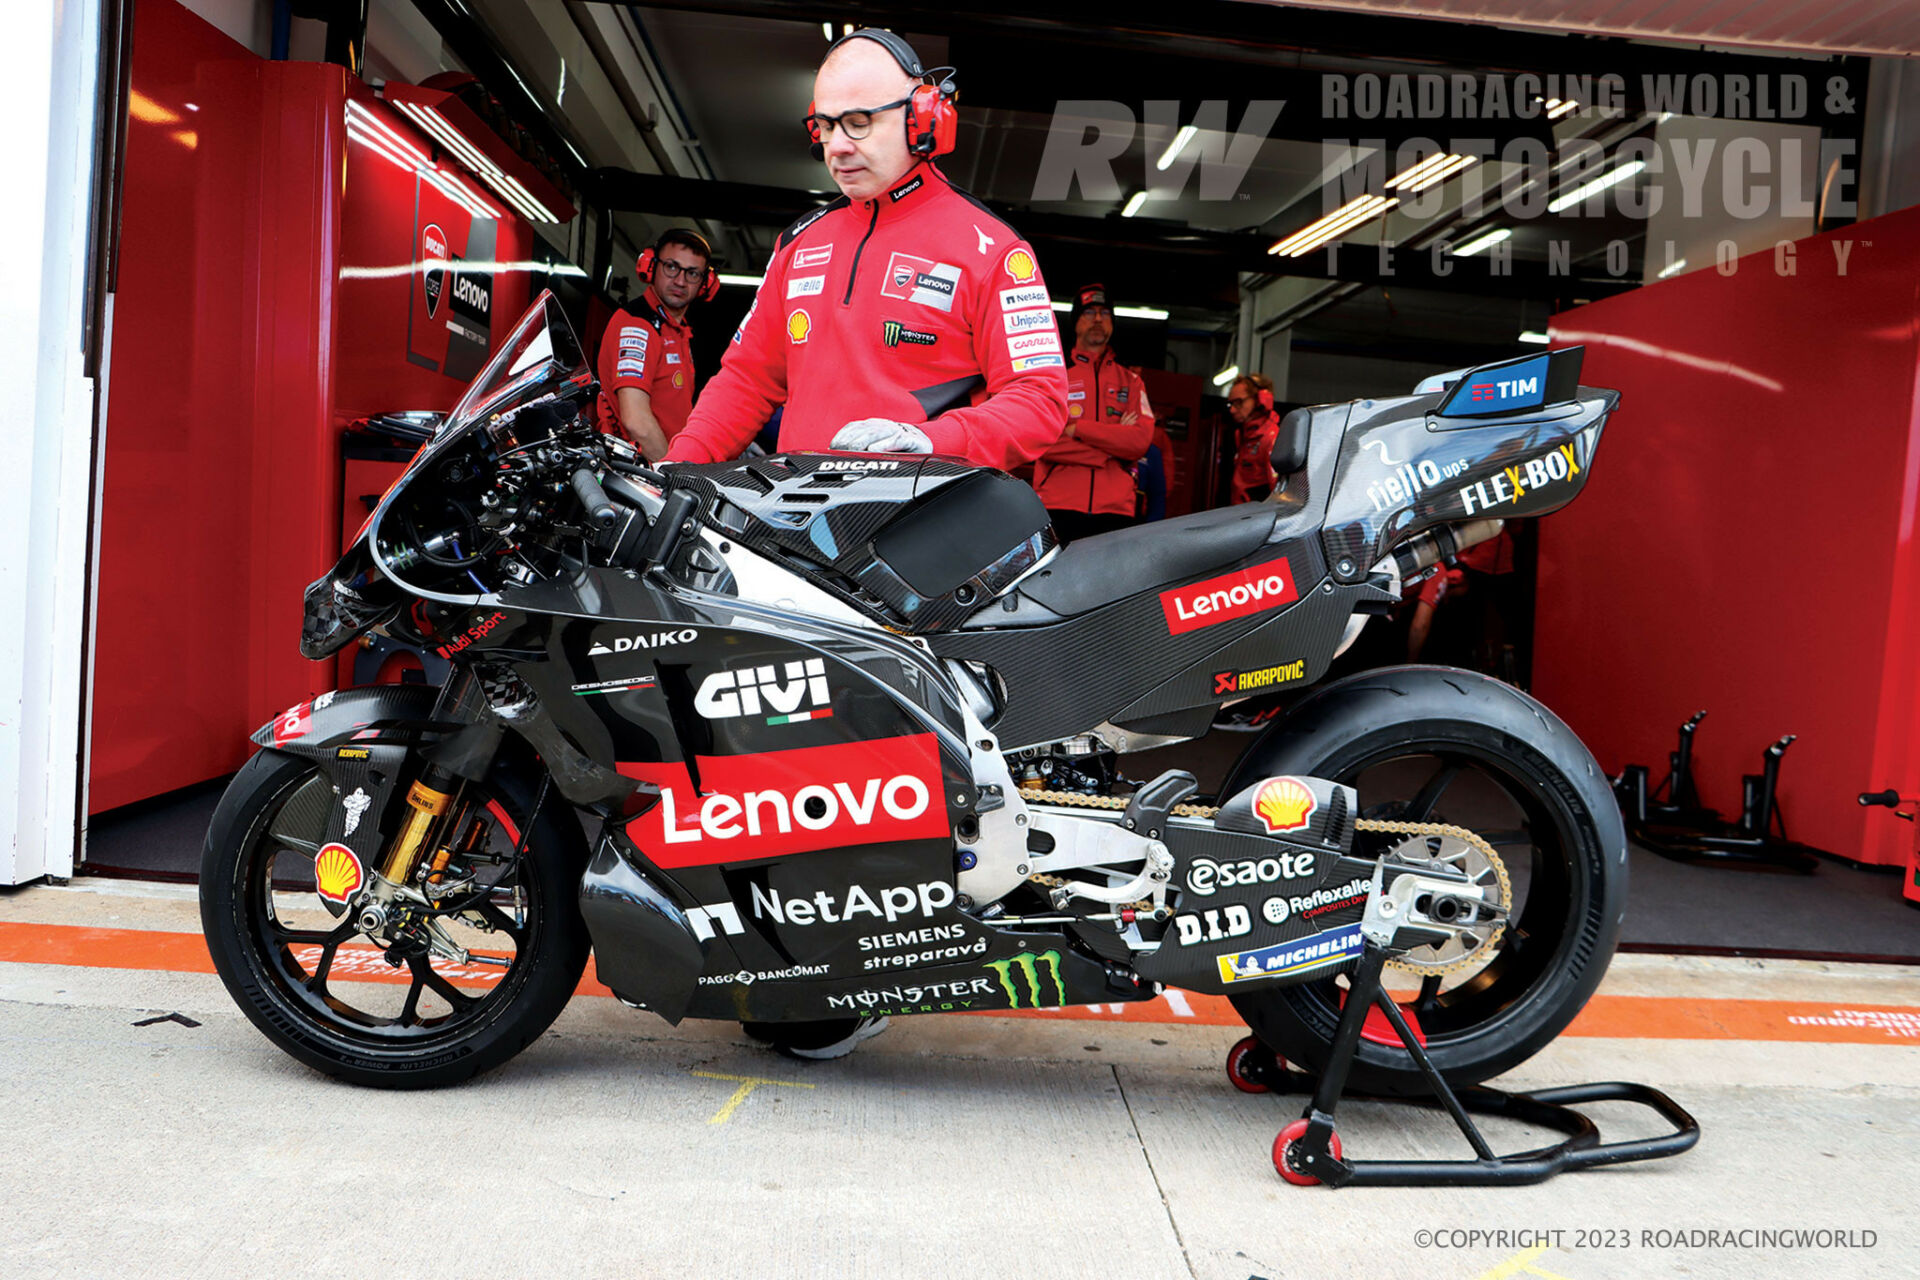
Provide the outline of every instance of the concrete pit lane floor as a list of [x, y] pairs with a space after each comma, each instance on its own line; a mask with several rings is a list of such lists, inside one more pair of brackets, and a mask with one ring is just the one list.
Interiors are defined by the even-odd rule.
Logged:
[[[1303, 1100], [1237, 1093], [1221, 1070], [1227, 1048], [1244, 1033], [1223, 1002], [1197, 997], [1020, 1015], [908, 1017], [839, 1062], [791, 1062], [751, 1043], [733, 1024], [665, 1022], [584, 992], [541, 1040], [505, 1067], [456, 1089], [404, 1094], [341, 1085], [285, 1057], [243, 1019], [210, 969], [191, 888], [87, 880], [0, 892], [1, 1276], [249, 1276], [1096, 1277], [1317, 1278], [1913, 1277], [1920, 1267], [1920, 970], [1895, 966], [1622, 956], [1579, 1023], [1501, 1083], [1510, 1089], [1623, 1078], [1661, 1087], [1700, 1119], [1702, 1143], [1676, 1159], [1564, 1175], [1533, 1188], [1294, 1188], [1276, 1177], [1270, 1145]], [[1357, 1101], [1340, 1108], [1340, 1132], [1350, 1158], [1444, 1158], [1467, 1150], [1441, 1114]], [[1618, 1103], [1591, 1108], [1608, 1140], [1657, 1133], [1659, 1121]], [[1496, 1120], [1485, 1127], [1496, 1150], [1520, 1150], [1552, 1139]]]

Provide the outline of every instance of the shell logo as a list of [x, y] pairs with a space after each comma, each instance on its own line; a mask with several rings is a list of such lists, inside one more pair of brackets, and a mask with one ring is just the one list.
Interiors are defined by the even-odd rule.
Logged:
[[811, 327], [810, 317], [806, 309], [798, 309], [789, 316], [787, 323], [787, 332], [791, 342], [795, 344], [804, 344], [808, 339]]
[[1083, 406], [1079, 404], [1074, 404], [1069, 406], [1068, 415], [1070, 419], [1079, 419], [1083, 414]]
[[683, 375], [680, 370], [675, 370], [672, 377], [672, 384], [675, 389], [681, 389], [684, 384]]
[[1010, 251], [1004, 261], [1004, 267], [1009, 276], [1017, 283], [1024, 284], [1031, 282], [1037, 272], [1037, 265], [1031, 253], [1024, 248], [1017, 248]]
[[1283, 776], [1268, 779], [1259, 786], [1253, 799], [1253, 809], [1270, 835], [1303, 828], [1317, 808], [1317, 803], [1311, 790], [1298, 778]]
[[360, 861], [350, 848], [340, 843], [328, 843], [315, 858], [315, 872], [317, 893], [324, 899], [343, 904], [360, 889], [364, 881], [364, 873]]

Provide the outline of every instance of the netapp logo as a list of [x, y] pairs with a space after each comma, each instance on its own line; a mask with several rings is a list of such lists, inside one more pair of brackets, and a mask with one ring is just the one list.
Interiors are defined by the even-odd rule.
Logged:
[[754, 918], [805, 927], [817, 923], [854, 923], [859, 916], [893, 924], [904, 916], [931, 917], [955, 901], [955, 891], [951, 882], [929, 881], [914, 885], [889, 886], [878, 890], [877, 904], [871, 892], [857, 883], [849, 887], [843, 904], [832, 892], [823, 890], [808, 896], [783, 897], [778, 891], [762, 891], [756, 884], [751, 890]]
[[642, 634], [614, 639], [610, 647], [605, 641], [597, 642], [588, 650], [589, 656], [626, 652], [636, 650], [652, 650], [677, 645], [691, 643], [697, 639], [699, 633], [694, 628], [674, 631]]
[[1185, 881], [1187, 889], [1201, 896], [1209, 896], [1222, 887], [1237, 887], [1314, 875], [1315, 855], [1310, 852], [1282, 852], [1270, 857], [1226, 862], [1220, 862], [1207, 858], [1197, 858], [1189, 869]]
[[737, 935], [744, 932], [736, 905], [730, 902], [686, 908], [686, 915], [697, 940], [704, 941], [716, 937], [716, 931], [730, 935]]
[[785, 662], [785, 681], [778, 679], [772, 664], [744, 670], [715, 673], [703, 682], [694, 698], [695, 709], [706, 719], [722, 719], [763, 714], [762, 701], [775, 713], [774, 720], [817, 718], [795, 715], [804, 701], [814, 708], [828, 708], [831, 702], [822, 659]]

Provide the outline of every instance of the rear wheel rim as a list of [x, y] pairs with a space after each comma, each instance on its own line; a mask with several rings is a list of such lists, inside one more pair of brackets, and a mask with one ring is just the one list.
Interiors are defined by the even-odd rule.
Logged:
[[[1532, 998], [1562, 968], [1577, 937], [1585, 890], [1578, 837], [1567, 818], [1537, 794], [1532, 782], [1510, 761], [1469, 743], [1429, 740], [1398, 744], [1372, 752], [1340, 771], [1337, 779], [1359, 790], [1361, 817], [1412, 822], [1445, 822], [1488, 833], [1514, 881], [1515, 914], [1484, 960], [1462, 979], [1430, 974], [1406, 1008], [1425, 1034], [1429, 1050], [1437, 1053], [1486, 1035], [1502, 1022], [1526, 1012]], [[1465, 781], [1475, 778], [1490, 780], [1514, 811], [1510, 823], [1487, 832], [1485, 821], [1459, 809]], [[1317, 1022], [1337, 1026], [1343, 994], [1337, 978], [1295, 988], [1295, 996]], [[1416, 784], [1387, 795], [1367, 776], [1396, 768], [1420, 770]], [[1403, 1048], [1381, 1050], [1406, 1058]]]

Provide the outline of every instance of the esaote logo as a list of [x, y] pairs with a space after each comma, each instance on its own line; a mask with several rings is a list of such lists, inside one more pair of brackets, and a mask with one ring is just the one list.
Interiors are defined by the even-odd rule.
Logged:
[[1284, 557], [1245, 570], [1159, 593], [1170, 634], [1178, 634], [1287, 605], [1298, 598], [1289, 562]]
[[661, 802], [634, 821], [630, 829], [651, 858], [663, 868], [715, 865], [873, 843], [945, 837], [949, 834], [936, 738], [924, 734], [737, 756], [701, 756], [697, 760], [701, 791], [693, 791], [686, 764], [621, 764], [622, 773], [659, 783]]
[[1312, 791], [1296, 777], [1282, 776], [1265, 780], [1255, 793], [1252, 808], [1269, 835], [1296, 830], [1305, 826], [1317, 807]]

